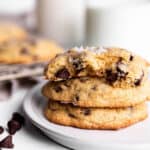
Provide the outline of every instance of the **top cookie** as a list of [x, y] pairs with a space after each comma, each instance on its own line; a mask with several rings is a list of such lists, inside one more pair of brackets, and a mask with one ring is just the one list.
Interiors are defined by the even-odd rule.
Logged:
[[38, 62], [47, 61], [56, 56], [56, 54], [61, 53], [63, 50], [58, 45], [53, 42], [43, 39], [37, 39], [29, 37], [27, 39], [23, 40], [10, 40], [6, 42], [0, 43], [0, 62], [3, 63], [27, 63]]
[[0, 43], [3, 42], [5, 42], [9, 40], [15, 39], [19, 40], [17, 39], [21, 40], [19, 39], [25, 39], [27, 36], [27, 34], [25, 30], [18, 26], [14, 24], [10, 23], [0, 23]]
[[68, 51], [63, 54], [58, 55], [53, 59], [51, 60], [49, 64], [45, 70], [45, 74], [47, 78], [53, 81], [64, 80], [68, 79], [69, 78], [79, 77], [90, 76], [96, 76], [100, 78], [103, 78], [107, 83], [116, 87], [132, 87], [141, 85], [143, 81], [147, 78], [148, 70], [149, 63], [147, 61], [136, 55], [134, 55], [130, 52], [124, 49], [118, 48], [106, 48], [92, 47], [90, 48], [74, 48]]

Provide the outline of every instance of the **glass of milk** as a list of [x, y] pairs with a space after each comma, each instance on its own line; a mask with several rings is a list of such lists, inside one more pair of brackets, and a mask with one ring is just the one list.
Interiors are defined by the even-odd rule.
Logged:
[[38, 29], [39, 33], [52, 40], [56, 41], [60, 44], [67, 47], [78, 46], [82, 44], [84, 40], [85, 26], [85, 1], [83, 0], [38, 0], [37, 9], [37, 21]]
[[86, 27], [86, 44], [90, 46], [97, 45], [111, 46], [115, 46], [127, 48], [132, 49], [137, 52], [141, 54], [147, 55], [148, 53], [148, 49], [150, 49], [149, 38], [150, 40], [150, 1], [148, 0], [95, 0], [88, 0], [87, 8]]

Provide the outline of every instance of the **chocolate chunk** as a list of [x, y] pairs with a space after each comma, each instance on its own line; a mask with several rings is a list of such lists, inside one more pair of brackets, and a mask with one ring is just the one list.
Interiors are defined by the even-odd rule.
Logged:
[[60, 86], [56, 86], [55, 88], [54, 86], [54, 89], [57, 93], [62, 91], [62, 88]]
[[84, 109], [83, 113], [84, 113], [85, 116], [87, 116], [91, 114], [91, 110], [89, 109]]
[[110, 83], [110, 84], [114, 83], [117, 79], [118, 78], [118, 74], [117, 73], [113, 73], [111, 69], [107, 69], [109, 70], [106, 70], [106, 81]]
[[14, 134], [19, 130], [21, 129], [22, 125], [21, 126], [20, 122], [14, 120], [10, 120], [7, 125], [8, 127], [8, 131], [10, 134]]
[[77, 117], [73, 114], [69, 113], [68, 116], [72, 118], [76, 118]]
[[23, 116], [17, 112], [15, 112], [14, 114], [13, 112], [12, 120], [18, 121], [21, 125], [24, 125], [25, 124], [25, 120]]
[[134, 85], [137, 86], [141, 85], [142, 80], [144, 76], [144, 71], [142, 71], [142, 73], [139, 79], [135, 79]]
[[132, 61], [133, 61], [134, 58], [133, 55], [130, 55], [130, 56], [129, 60]]
[[116, 64], [116, 69], [114, 70], [108, 69], [105, 71], [106, 75], [106, 81], [110, 83], [111, 84], [112, 84], [118, 80], [125, 79], [128, 74], [127, 69], [127, 65], [122, 62], [122, 58], [119, 58], [118, 62]]
[[10, 135], [8, 136], [1, 141], [0, 142], [0, 148], [13, 148], [14, 146], [12, 142], [12, 136]]
[[29, 55], [29, 50], [28, 49], [24, 47], [24, 49], [23, 47], [20, 51], [21, 54], [25, 55]]
[[0, 127], [0, 133], [1, 135], [4, 131], [4, 129], [1, 125]]
[[55, 75], [57, 78], [68, 79], [70, 75], [70, 74], [66, 68], [62, 68], [64, 69], [60, 69], [58, 72], [57, 71]]

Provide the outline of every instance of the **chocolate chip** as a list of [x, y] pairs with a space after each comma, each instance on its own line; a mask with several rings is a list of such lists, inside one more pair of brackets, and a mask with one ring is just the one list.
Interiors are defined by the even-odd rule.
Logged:
[[54, 89], [57, 93], [62, 91], [62, 88], [59, 86], [55, 86]]
[[4, 129], [1, 125], [0, 127], [0, 133], [1, 135], [4, 131]]
[[20, 51], [21, 54], [25, 55], [29, 55], [29, 50], [28, 49], [24, 47], [24, 49], [23, 47]]
[[133, 61], [134, 58], [133, 55], [130, 55], [130, 56], [129, 60], [132, 61]]
[[80, 99], [79, 95], [75, 95], [74, 99], [77, 101], [81, 100]]
[[23, 116], [17, 112], [15, 112], [14, 114], [13, 112], [12, 120], [18, 121], [21, 125], [24, 125], [25, 124], [25, 120]]
[[117, 73], [113, 73], [111, 69], [107, 69], [106, 72], [106, 81], [110, 83], [110, 84], [114, 83], [117, 79], [118, 78], [118, 74]]
[[114, 70], [108, 69], [105, 71], [106, 77], [106, 81], [110, 83], [111, 84], [112, 84], [118, 80], [125, 79], [128, 74], [127, 69], [127, 65], [122, 62], [123, 59], [121, 58], [120, 57], [116, 64], [116, 69]]
[[76, 118], [77, 117], [73, 114], [69, 113], [68, 116], [72, 118]]
[[85, 116], [86, 116], [91, 114], [91, 110], [89, 109], [84, 109], [84, 111], [83, 112]]
[[75, 69], [76, 73], [78, 73], [84, 69], [82, 61], [78, 58], [72, 58], [72, 64]]
[[7, 125], [8, 127], [8, 131], [10, 134], [14, 134], [19, 130], [21, 129], [22, 125], [21, 126], [20, 122], [14, 120], [10, 120]]
[[0, 142], [0, 148], [13, 148], [14, 146], [12, 142], [12, 136], [10, 135], [8, 136], [1, 141]]
[[142, 73], [139, 79], [135, 79], [134, 85], [137, 86], [141, 85], [142, 80], [144, 76], [144, 71], [142, 71]]
[[68, 79], [70, 75], [70, 74], [66, 68], [64, 68], [60, 69], [58, 72], [57, 71], [55, 75], [57, 78]]

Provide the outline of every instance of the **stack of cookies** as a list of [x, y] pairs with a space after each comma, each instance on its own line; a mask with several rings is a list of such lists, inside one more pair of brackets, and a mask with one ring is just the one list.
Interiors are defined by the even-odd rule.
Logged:
[[150, 82], [148, 79], [148, 71], [149, 63], [145, 60], [139, 56], [133, 54], [125, 49], [115, 48], [93, 47], [89, 48], [74, 48], [62, 54], [57, 55], [49, 64], [45, 70], [45, 74], [46, 78], [50, 80], [43, 88], [42, 91], [43, 95], [49, 99], [48, 104], [45, 110], [45, 115], [48, 120], [55, 123], [67, 126], [72, 126], [80, 128], [93, 129], [117, 129], [125, 127], [145, 119], [148, 115], [147, 109], [146, 102], [150, 96]]

